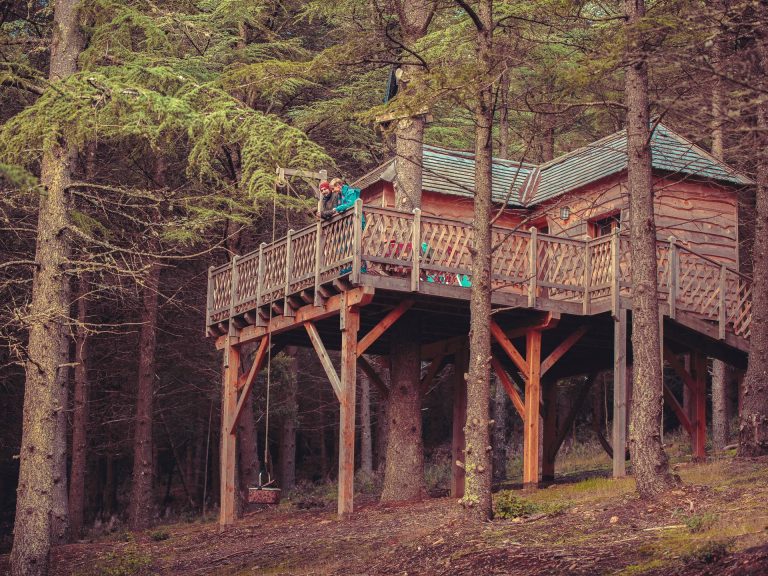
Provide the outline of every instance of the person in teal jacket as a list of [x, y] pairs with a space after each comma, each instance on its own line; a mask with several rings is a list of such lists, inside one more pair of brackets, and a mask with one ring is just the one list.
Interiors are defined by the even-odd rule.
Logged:
[[[338, 214], [342, 213], [354, 207], [355, 202], [360, 198], [361, 190], [358, 188], [354, 188], [345, 183], [339, 178], [333, 178], [330, 183], [331, 189], [333, 194], [338, 195], [339, 203], [332, 209]], [[363, 215], [362, 224], [363, 228], [365, 228], [365, 219]]]

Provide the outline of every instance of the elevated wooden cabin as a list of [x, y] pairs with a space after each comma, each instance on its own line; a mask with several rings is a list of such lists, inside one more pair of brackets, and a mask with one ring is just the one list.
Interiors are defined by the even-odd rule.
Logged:
[[[318, 222], [210, 271], [205, 328], [224, 352], [220, 523], [225, 526], [234, 519], [234, 461], [237, 421], [255, 379], [271, 349], [273, 353], [285, 345], [312, 346], [316, 351], [340, 404], [339, 514], [353, 510], [355, 383], [358, 366], [386, 395], [389, 391], [364, 355], [388, 355], [390, 345], [388, 328], [407, 314], [420, 323], [420, 346], [428, 380], [447, 362], [457, 363], [460, 375], [467, 360], [473, 167], [472, 154], [424, 146], [422, 207], [410, 213], [396, 209], [390, 175], [397, 169], [388, 162], [357, 181], [364, 193], [354, 209], [327, 222]], [[530, 486], [553, 476], [556, 453], [598, 370], [614, 369], [613, 440], [613, 475], [624, 476], [628, 402], [627, 369], [630, 364], [631, 262], [626, 233], [627, 206], [625, 136], [618, 133], [541, 166], [502, 160], [494, 160], [494, 201], [503, 211], [495, 223], [492, 274], [494, 316], [489, 320], [494, 341], [493, 367], [524, 423], [524, 483]], [[752, 183], [661, 125], [653, 139], [657, 215], [659, 303], [666, 361], [679, 375], [691, 394], [688, 407], [666, 389], [665, 399], [691, 437], [695, 457], [706, 456], [706, 357], [717, 357], [740, 369], [745, 367], [751, 317], [751, 281], [738, 271], [738, 189]], [[453, 462], [461, 460], [466, 403], [462, 377], [454, 385]], [[557, 414], [558, 378], [586, 375], [569, 414]], [[260, 343], [249, 367], [240, 356], [240, 346], [251, 341]], [[463, 471], [454, 465], [451, 492], [458, 497], [463, 491]], [[341, 350], [341, 366], [336, 369], [327, 350]], [[539, 459], [539, 439], [544, 443], [543, 457]]]

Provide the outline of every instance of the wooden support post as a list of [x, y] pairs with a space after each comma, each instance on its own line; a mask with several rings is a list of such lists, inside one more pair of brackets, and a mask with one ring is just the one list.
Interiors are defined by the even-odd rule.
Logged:
[[694, 461], [702, 461], [706, 459], [706, 441], [707, 437], [706, 420], [706, 390], [707, 360], [704, 354], [697, 352], [693, 358], [693, 376], [696, 384], [695, 393], [693, 400], [694, 404], [693, 409], [694, 416], [692, 424], [693, 428], [692, 441], [693, 455]]
[[[526, 379], [529, 371], [528, 361], [522, 357], [512, 342], [494, 320], [490, 320], [490, 327], [492, 336], [502, 348], [520, 371], [525, 375]], [[531, 331], [529, 329], [526, 334]]]
[[320, 275], [323, 258], [323, 226], [321, 221], [318, 221], [316, 225], [315, 244], [315, 259], [314, 282], [314, 306], [318, 307], [322, 306], [323, 299], [320, 293]]
[[582, 311], [583, 315], [588, 315], [590, 310], [590, 290], [592, 271], [591, 255], [592, 251], [590, 240], [584, 243], [585, 249], [584, 282], [584, 291]]
[[350, 281], [354, 284], [358, 284], [360, 280], [361, 269], [362, 265], [362, 222], [363, 218], [362, 207], [363, 203], [362, 199], [357, 199], [354, 204], [353, 225], [353, 234], [352, 238], [353, 244], [353, 250], [352, 269], [350, 275]]
[[[465, 470], [463, 466], [465, 459], [465, 429], [467, 410], [467, 389], [465, 375], [469, 365], [468, 347], [456, 352], [454, 368], [455, 375], [452, 429], [452, 441], [451, 482], [450, 491], [451, 497], [460, 498], [464, 496], [465, 482]], [[457, 462], [462, 463], [460, 467]]]
[[341, 388], [339, 442], [338, 505], [338, 516], [347, 516], [353, 512], [353, 504], [355, 429], [356, 396], [357, 338], [359, 327], [360, 315], [358, 307], [347, 306], [346, 301], [341, 310], [341, 373], [340, 382]]
[[612, 444], [613, 448], [613, 477], [618, 478], [626, 476], [626, 465], [625, 456], [627, 428], [627, 309], [619, 309], [614, 321], [614, 362], [613, 379], [614, 383]]
[[534, 487], [538, 485], [539, 479], [539, 461], [540, 421], [541, 385], [540, 373], [541, 367], [541, 343], [542, 333], [538, 330], [530, 330], [526, 335], [526, 362], [528, 366], [528, 371], [526, 375], [525, 390], [524, 446], [523, 479], [524, 486]]
[[233, 523], [235, 518], [235, 473], [236, 433], [231, 424], [237, 406], [237, 388], [240, 364], [240, 351], [236, 345], [237, 339], [228, 336], [224, 350], [221, 431], [220, 478], [220, 510], [219, 521], [220, 529]]
[[726, 304], [726, 292], [727, 288], [726, 279], [727, 270], [725, 265], [723, 264], [720, 269], [719, 288], [718, 326], [718, 336], [720, 340], [725, 340], [726, 336], [727, 313]]
[[611, 293], [612, 313], [614, 320], [618, 317], [620, 305], [620, 240], [618, 228], [616, 229], [612, 235], [611, 240]]
[[554, 481], [555, 475], [555, 463], [557, 451], [555, 444], [557, 437], [558, 405], [557, 381], [548, 381], [543, 385], [545, 418], [544, 419], [543, 442], [542, 481], [546, 482], [550, 482]]
[[293, 263], [293, 255], [292, 236], [294, 233], [294, 229], [289, 229], [286, 238], [286, 262], [285, 279], [284, 298], [283, 315], [287, 317], [295, 315], [293, 310], [288, 301]]
[[205, 318], [206, 322], [205, 327], [205, 337], [208, 337], [211, 333], [209, 329], [211, 322], [211, 318], [214, 302], [214, 294], [212, 281], [213, 275], [212, 273], [214, 268], [213, 266], [209, 266], [208, 273], [208, 280], [207, 284], [208, 288], [206, 303], [206, 313]]
[[411, 291], [415, 292], [419, 291], [420, 267], [421, 237], [421, 210], [417, 207], [413, 212], [412, 245], [412, 259], [411, 282]]
[[538, 272], [537, 259], [538, 254], [537, 237], [537, 229], [533, 226], [529, 228], [530, 235], [529, 246], [529, 274], [530, 274], [528, 290], [528, 308], [535, 308], [536, 304]]
[[679, 270], [679, 256], [675, 236], [670, 236], [669, 240], [668, 263], [668, 277], [669, 293], [668, 297], [669, 311], [669, 317], [674, 320], [676, 316], [676, 304], [678, 288]]

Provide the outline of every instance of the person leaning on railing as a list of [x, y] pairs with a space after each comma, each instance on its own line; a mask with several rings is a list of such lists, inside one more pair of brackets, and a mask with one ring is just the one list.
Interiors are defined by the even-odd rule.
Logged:
[[321, 182], [319, 188], [322, 196], [318, 206], [317, 217], [326, 220], [330, 219], [337, 213], [335, 209], [339, 204], [341, 186], [338, 187], [338, 190], [334, 190], [332, 183], [340, 179], [335, 179], [330, 183], [325, 180]]

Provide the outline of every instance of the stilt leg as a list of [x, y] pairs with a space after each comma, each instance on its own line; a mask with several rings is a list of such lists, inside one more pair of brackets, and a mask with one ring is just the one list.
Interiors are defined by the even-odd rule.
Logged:
[[454, 368], [455, 375], [452, 432], [452, 439], [451, 484], [450, 493], [453, 498], [463, 498], [465, 485], [465, 471], [455, 463], [458, 461], [464, 463], [465, 436], [464, 427], [466, 423], [467, 399], [466, 381], [464, 376], [468, 368], [468, 348], [464, 348], [456, 353]]
[[539, 481], [539, 461], [540, 421], [541, 385], [540, 378], [541, 356], [541, 330], [529, 330], [526, 335], [526, 359], [528, 370], [525, 387], [524, 457], [523, 470], [523, 486], [537, 486]]
[[359, 309], [344, 305], [341, 310], [342, 344], [340, 385], [341, 389], [340, 408], [339, 463], [338, 512], [339, 516], [351, 514], [353, 509], [354, 459], [356, 391], [357, 339], [359, 327]]
[[618, 317], [614, 322], [614, 390], [613, 413], [613, 440], [612, 444], [613, 450], [613, 477], [617, 478], [626, 476], [625, 452], [627, 432], [627, 380], [626, 348], [627, 338], [627, 309], [619, 309]]
[[693, 445], [693, 456], [695, 460], [702, 461], [706, 459], [706, 376], [707, 372], [706, 357], [700, 353], [696, 353], [693, 358], [693, 373], [692, 375], [695, 382], [695, 393], [693, 397], [693, 433], [692, 437]]
[[542, 481], [547, 482], [554, 481], [555, 473], [555, 465], [556, 455], [558, 447], [556, 443], [557, 437], [558, 403], [558, 395], [557, 382], [551, 380], [544, 383], [543, 387], [545, 416], [544, 420], [543, 441]]
[[220, 481], [220, 513], [219, 520], [220, 528], [233, 523], [235, 518], [235, 465], [236, 443], [236, 430], [230, 430], [237, 404], [237, 386], [240, 362], [240, 351], [229, 339], [224, 350], [224, 369], [221, 426]]

